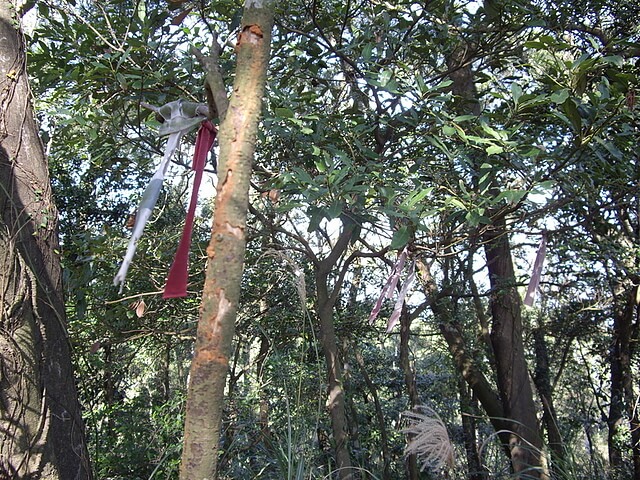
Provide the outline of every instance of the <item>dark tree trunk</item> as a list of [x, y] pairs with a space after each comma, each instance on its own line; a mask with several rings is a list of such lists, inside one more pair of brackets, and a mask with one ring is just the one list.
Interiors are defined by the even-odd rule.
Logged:
[[3, 434], [0, 440], [0, 478], [91, 479], [83, 426], [72, 369], [70, 344], [67, 337], [57, 230], [57, 211], [53, 201], [46, 161], [33, 116], [25, 64], [25, 48], [12, 2], [0, 0], [0, 215], [0, 329], [0, 359], [2, 374], [0, 381], [0, 428]]
[[[474, 360], [468, 353], [460, 326], [455, 324], [451, 314], [452, 309], [448, 298], [441, 298], [440, 293], [432, 277], [428, 266], [422, 262], [418, 262], [419, 271], [423, 280], [431, 308], [438, 321], [440, 331], [447, 344], [451, 356], [458, 371], [473, 391], [490, 420], [496, 431], [501, 432], [508, 428], [505, 418], [503, 406], [498, 395], [494, 390], [488, 380], [478, 368]], [[504, 442], [509, 438], [502, 433], [501, 438]]]
[[[411, 365], [409, 343], [411, 332], [410, 328], [412, 320], [405, 305], [403, 307], [400, 318], [400, 365], [403, 371], [405, 387], [407, 391], [411, 408], [415, 407], [419, 401], [414, 370]], [[416, 454], [408, 455], [407, 462], [407, 472], [409, 480], [418, 480], [419, 476], [419, 469]]]
[[[626, 385], [627, 406], [630, 418], [630, 423], [632, 447], [632, 454], [634, 473], [634, 480], [640, 480], [640, 415], [638, 401], [638, 397], [633, 387], [635, 379], [631, 370], [629, 372], [629, 380]], [[634, 308], [637, 313], [636, 328], [640, 326], [640, 309], [636, 303]], [[633, 345], [638, 345], [638, 336], [637, 329], [632, 338]], [[630, 348], [630, 359], [634, 358], [635, 348]]]
[[364, 359], [360, 351], [355, 344], [352, 348], [355, 358], [367, 387], [372, 397], [374, 403], [376, 419], [380, 433], [380, 448], [382, 452], [383, 462], [383, 467], [381, 477], [382, 480], [389, 480], [391, 476], [390, 468], [391, 464], [388, 435], [385, 419], [377, 388], [374, 382], [368, 375]]
[[633, 377], [631, 367], [631, 344], [633, 317], [635, 309], [635, 288], [620, 282], [614, 289], [614, 319], [610, 360], [611, 398], [608, 419], [608, 445], [610, 466], [614, 472], [623, 468], [623, 447], [620, 443], [619, 437], [627, 417], [631, 431], [632, 443], [632, 455], [634, 475], [634, 480], [640, 480], [640, 427], [633, 385]]
[[509, 445], [514, 471], [518, 474], [526, 475], [531, 478], [538, 478], [546, 476], [538, 469], [541, 465], [542, 440], [539, 434], [535, 404], [524, 351], [521, 311], [521, 301], [516, 288], [515, 276], [504, 217], [499, 217], [494, 222], [491, 229], [484, 234], [487, 265], [491, 287], [491, 301], [492, 323], [491, 338], [496, 364], [497, 382], [504, 410], [504, 417], [508, 419], [510, 434]]
[[342, 232], [331, 252], [317, 267], [315, 278], [316, 283], [317, 309], [319, 320], [319, 338], [325, 358], [327, 373], [327, 406], [331, 420], [336, 464], [340, 480], [352, 479], [353, 475], [351, 459], [349, 451], [348, 428], [346, 415], [345, 394], [342, 378], [342, 370], [338, 354], [338, 340], [335, 331], [333, 313], [341, 286], [339, 281], [330, 291], [329, 286], [329, 277], [336, 265], [338, 260], [345, 252], [351, 239], [354, 229], [354, 223], [348, 219], [343, 219], [344, 225]]
[[563, 465], [565, 460], [564, 447], [553, 400], [553, 392], [548, 354], [546, 342], [544, 335], [544, 329], [542, 327], [536, 328], [533, 333], [536, 364], [534, 382], [543, 406], [543, 414], [542, 421], [545, 427], [547, 433], [548, 443], [551, 453], [551, 458], [552, 468]]
[[476, 414], [471, 393], [468, 386], [463, 378], [459, 378], [458, 386], [460, 398], [461, 419], [463, 430], [463, 436], [465, 452], [468, 466], [468, 480], [482, 480], [488, 478], [488, 473], [483, 470], [482, 465], [478, 451], [476, 427], [476, 422], [475, 420]]
[[[542, 441], [538, 431], [535, 405], [526, 362], [522, 334], [521, 301], [515, 286], [515, 276], [505, 219], [501, 216], [495, 216], [492, 224], [484, 234], [484, 247], [491, 287], [491, 311], [492, 323], [490, 337], [494, 357], [498, 388], [504, 416], [508, 420], [509, 440], [507, 444], [510, 452], [512, 466], [518, 476], [534, 478], [546, 477], [540, 470]], [[461, 43], [448, 54], [446, 59], [452, 82], [452, 90], [458, 101], [458, 111], [479, 116], [481, 112], [472, 66], [473, 46]], [[454, 330], [445, 325], [447, 331], [442, 333], [449, 338], [450, 347], [457, 336]], [[486, 402], [477, 390], [478, 398], [484, 407]], [[480, 166], [483, 158], [478, 158], [475, 163]]]
[[270, 410], [269, 403], [269, 396], [263, 387], [264, 382], [265, 365], [270, 347], [270, 341], [266, 334], [261, 329], [260, 338], [260, 347], [256, 367], [257, 379], [260, 390], [259, 419], [260, 430], [262, 439], [265, 442], [269, 442], [271, 439], [269, 423], [269, 414]]

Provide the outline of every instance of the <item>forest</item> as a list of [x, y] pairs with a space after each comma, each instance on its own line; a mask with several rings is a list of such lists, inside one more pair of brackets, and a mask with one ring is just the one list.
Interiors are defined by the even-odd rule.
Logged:
[[209, 479], [346, 480], [448, 479], [640, 480], [640, 105], [640, 4], [635, 0], [215, 0], [0, 0], [0, 479], [95, 480]]

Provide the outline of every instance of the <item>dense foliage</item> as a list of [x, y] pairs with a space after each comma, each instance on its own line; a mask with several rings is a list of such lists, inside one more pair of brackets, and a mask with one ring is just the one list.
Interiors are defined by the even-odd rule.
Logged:
[[[509, 478], [511, 468], [495, 430], [498, 423], [473, 382], [483, 380], [496, 398], [505, 396], [496, 361], [492, 300], [500, 290], [489, 281], [487, 259], [496, 236], [508, 238], [515, 267], [514, 282], [500, 286], [525, 296], [540, 239], [547, 239], [544, 272], [532, 307], [522, 306], [522, 340], [549, 471], [554, 478], [640, 478], [639, 370], [640, 304], [640, 161], [638, 157], [640, 48], [640, 7], [632, 0], [436, 2], [316, 1], [283, 2], [277, 9], [266, 98], [253, 177], [249, 242], [220, 449], [220, 478], [330, 478], [336, 468], [335, 413], [327, 414], [327, 382], [343, 391], [348, 455], [360, 478], [443, 478], [437, 467], [418, 473], [414, 459], [406, 459], [402, 412], [425, 404], [444, 421], [456, 453], [448, 478]], [[234, 43], [242, 7], [235, 2], [45, 0], [35, 5], [36, 27], [28, 33], [30, 75], [61, 218], [69, 330], [96, 478], [177, 478], [188, 367], [192, 355], [212, 200], [204, 198], [192, 248], [189, 298], [163, 301], [160, 294], [180, 235], [188, 189], [191, 137], [186, 140], [137, 254], [123, 295], [111, 283], [129, 236], [125, 226], [163, 149], [156, 119], [139, 102], [160, 105], [179, 98], [206, 103], [203, 69], [190, 46], [207, 51], [215, 39], [221, 44], [220, 67], [230, 86], [234, 73]], [[367, 321], [400, 253], [406, 249], [408, 258], [395, 291], [373, 323]], [[417, 275], [402, 301], [394, 303], [414, 269]], [[336, 369], [328, 365], [329, 349], [335, 348]]]

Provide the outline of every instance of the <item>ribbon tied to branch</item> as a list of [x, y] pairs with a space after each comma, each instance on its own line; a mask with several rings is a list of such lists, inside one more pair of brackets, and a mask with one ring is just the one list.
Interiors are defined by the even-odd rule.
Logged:
[[188, 254], [190, 245], [198, 193], [207, 157], [215, 139], [217, 129], [207, 120], [208, 110], [206, 105], [178, 100], [159, 107], [146, 104], [141, 104], [156, 113], [163, 122], [159, 129], [159, 135], [168, 135], [163, 158], [146, 189], [140, 202], [125, 256], [114, 279], [114, 285], [120, 285], [120, 293], [122, 293], [128, 270], [135, 254], [137, 244], [156, 204], [171, 159], [183, 136], [199, 124], [200, 128], [198, 132], [192, 167], [195, 173], [193, 190], [182, 236], [164, 291], [163, 298], [185, 297], [187, 293], [188, 266]]

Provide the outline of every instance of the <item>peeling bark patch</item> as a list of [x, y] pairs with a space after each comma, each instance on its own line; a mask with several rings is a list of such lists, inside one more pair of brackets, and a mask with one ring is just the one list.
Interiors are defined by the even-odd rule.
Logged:
[[233, 142], [236, 142], [240, 133], [246, 129], [246, 115], [244, 111], [240, 109], [234, 107], [233, 110], [234, 114], [233, 117], [234, 135]]
[[228, 364], [228, 358], [220, 351], [219, 346], [222, 340], [225, 317], [231, 309], [232, 303], [226, 296], [224, 289], [220, 289], [217, 294], [218, 300], [215, 315], [210, 324], [210, 330], [203, 335], [203, 343], [199, 349], [194, 361], [203, 364], [216, 363], [226, 365]]
[[233, 170], [231, 169], [229, 169], [222, 185], [222, 187], [223, 189], [230, 180], [231, 182], [231, 178], [233, 174]]
[[238, 41], [236, 45], [236, 49], [239, 48], [242, 43], [246, 42], [255, 45], [257, 45], [264, 36], [263, 32], [260, 26], [256, 24], [252, 24], [244, 27], [238, 38]]
[[[200, 365], [205, 365], [216, 364], [226, 366], [228, 366], [229, 362], [228, 358], [224, 355], [214, 351], [202, 349], [198, 352], [198, 356], [193, 360]], [[201, 374], [197, 374], [193, 376], [194, 384], [201, 384], [205, 382], [208, 377], [205, 372]], [[202, 366], [199, 366], [200, 370], [204, 370]]]
[[241, 239], [243, 238], [243, 228], [234, 226], [227, 222], [224, 226], [224, 229], [228, 232], [235, 236], [236, 238]]
[[227, 298], [223, 289], [220, 288], [218, 298], [218, 311], [216, 317], [214, 321], [215, 326], [214, 328], [215, 332], [213, 333], [218, 333], [223, 318], [227, 313], [230, 309], [231, 303]]
[[338, 402], [338, 397], [342, 396], [342, 390], [339, 386], [335, 386], [330, 390], [326, 403], [326, 407], [330, 409], [334, 408]]
[[245, 27], [244, 31], [247, 31], [247, 29], [253, 34], [261, 38], [264, 36], [262, 30], [259, 25], [254, 24], [246, 27]]

